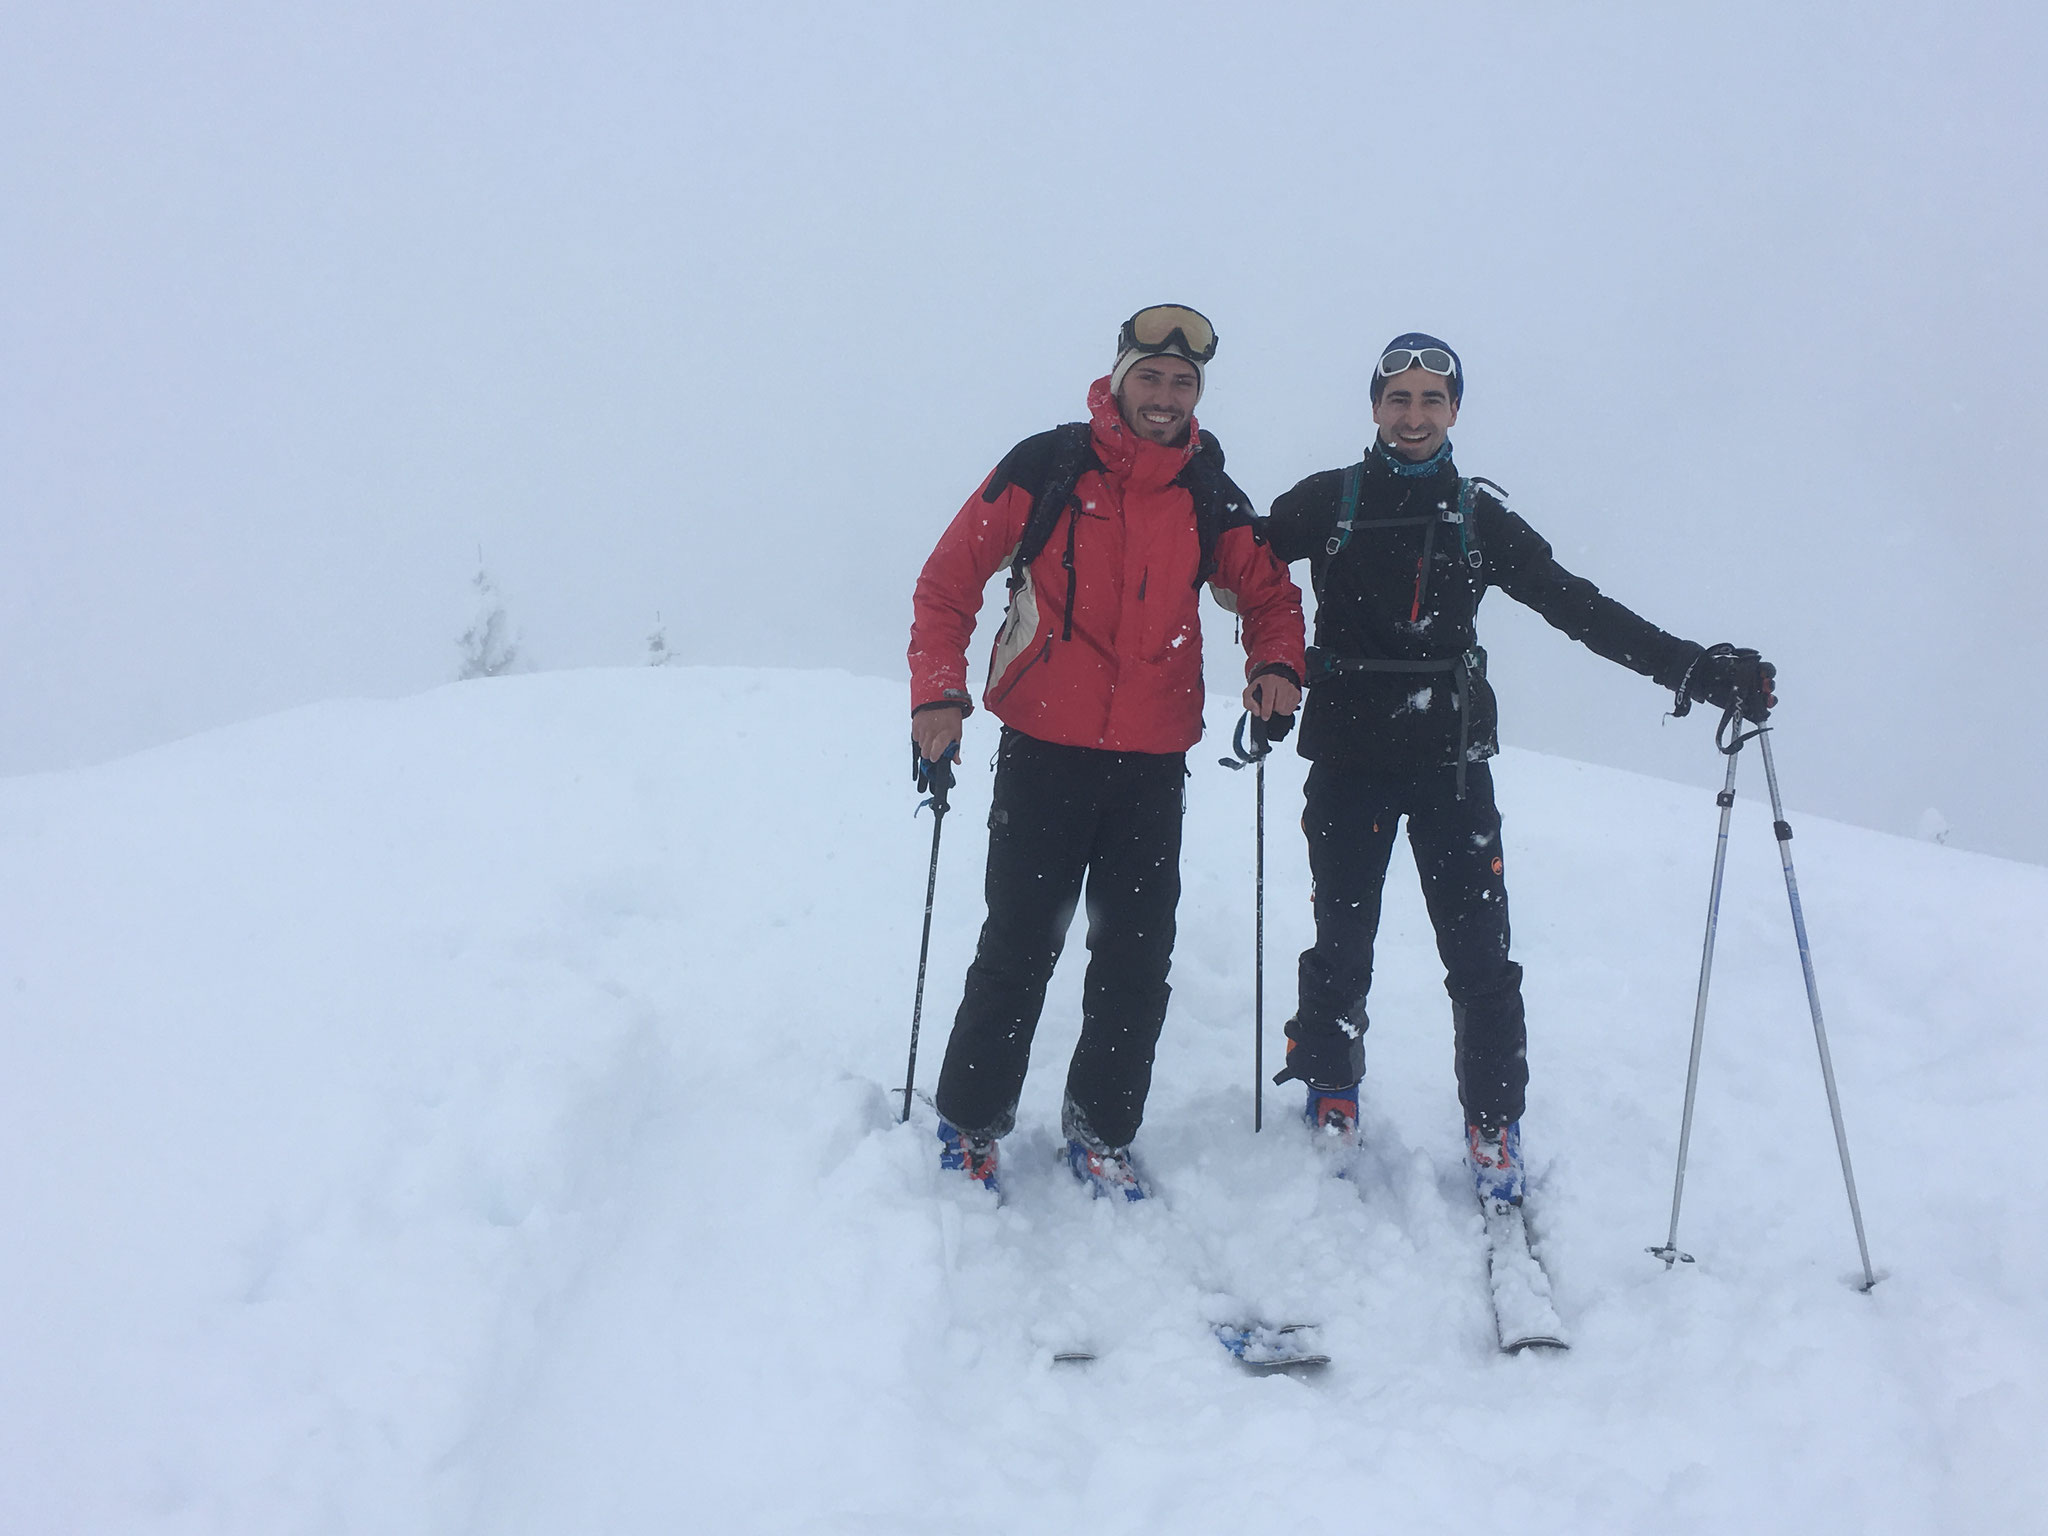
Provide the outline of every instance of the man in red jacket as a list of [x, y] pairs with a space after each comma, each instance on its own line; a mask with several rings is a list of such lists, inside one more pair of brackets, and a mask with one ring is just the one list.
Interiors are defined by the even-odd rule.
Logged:
[[997, 1139], [1010, 1132], [1048, 982], [1085, 885], [1089, 951], [1081, 1036], [1068, 1073], [1061, 1123], [1071, 1168], [1094, 1194], [1140, 1199], [1146, 1192], [1131, 1159], [1166, 1007], [1177, 901], [1185, 754], [1201, 737], [1204, 697], [1198, 600], [1204, 582], [1241, 617], [1248, 660], [1244, 706], [1283, 732], [1300, 699], [1304, 635], [1299, 591], [1254, 533], [1250, 500], [1224, 475], [1222, 449], [1192, 416], [1217, 339], [1208, 320], [1182, 305], [1143, 309], [1121, 328], [1116, 367], [1088, 390], [1089, 420], [1020, 442], [955, 516], [919, 575], [909, 655], [913, 741], [926, 764], [957, 755], [970, 700], [966, 656], [987, 579], [1008, 564], [1011, 595], [981, 701], [1003, 722], [991, 808], [985, 920], [937, 1085], [942, 1163], [994, 1189]]

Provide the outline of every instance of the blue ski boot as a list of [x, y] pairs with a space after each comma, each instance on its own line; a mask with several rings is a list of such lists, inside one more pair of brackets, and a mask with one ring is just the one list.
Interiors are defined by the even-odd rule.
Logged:
[[1076, 1179], [1089, 1188], [1091, 1198], [1121, 1198], [1127, 1202], [1147, 1199], [1150, 1193], [1139, 1174], [1128, 1149], [1095, 1149], [1082, 1140], [1071, 1138], [1066, 1143], [1066, 1159]]
[[1094, 1130], [1085, 1112], [1069, 1093], [1062, 1102], [1061, 1128], [1065, 1141], [1065, 1158], [1074, 1177], [1089, 1189], [1091, 1198], [1120, 1198], [1129, 1202], [1148, 1198], [1150, 1193], [1135, 1165], [1129, 1147], [1110, 1148]]
[[993, 1139], [985, 1139], [965, 1133], [941, 1117], [938, 1127], [938, 1138], [941, 1144], [940, 1168], [947, 1171], [959, 1171], [991, 1193], [1000, 1197], [997, 1144]]
[[1518, 1206], [1524, 1202], [1525, 1174], [1520, 1143], [1519, 1120], [1500, 1129], [1468, 1124], [1468, 1158], [1474, 1173], [1478, 1196], [1484, 1204]]

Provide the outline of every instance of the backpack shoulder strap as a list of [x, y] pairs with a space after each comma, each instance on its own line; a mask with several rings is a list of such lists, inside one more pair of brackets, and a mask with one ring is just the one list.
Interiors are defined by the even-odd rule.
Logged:
[[1023, 572], [1043, 550], [1060, 515], [1066, 510], [1077, 482], [1088, 469], [1100, 467], [1091, 445], [1089, 423], [1076, 421], [1034, 435], [1017, 444], [996, 467], [982, 493], [985, 502], [993, 504], [1013, 485], [1027, 492], [1032, 502], [1010, 569], [1010, 585], [1013, 590], [1021, 581]]
[[1175, 480], [1191, 493], [1198, 539], [1199, 559], [1194, 585], [1198, 588], [1216, 574], [1217, 565], [1215, 551], [1223, 533], [1233, 527], [1256, 527], [1252, 500], [1224, 470], [1225, 457], [1219, 441], [1205, 429], [1200, 434], [1199, 447]]
[[1508, 492], [1496, 483], [1482, 477], [1463, 477], [1459, 483], [1458, 506], [1461, 550], [1466, 564], [1476, 571], [1483, 566], [1484, 559], [1475, 512], [1477, 495], [1482, 489], [1489, 493], [1489, 498], [1502, 507], [1506, 507]]
[[1344, 472], [1341, 490], [1337, 531], [1326, 543], [1326, 555], [1333, 557], [1342, 551], [1348, 543], [1355, 525], [1360, 495], [1364, 464], [1362, 460], [1347, 467]]

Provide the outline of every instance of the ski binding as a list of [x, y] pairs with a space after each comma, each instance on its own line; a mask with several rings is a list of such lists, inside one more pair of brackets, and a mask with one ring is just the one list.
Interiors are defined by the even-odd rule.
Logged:
[[1329, 1355], [1308, 1348], [1303, 1336], [1312, 1331], [1315, 1324], [1289, 1324], [1276, 1327], [1264, 1323], [1215, 1325], [1216, 1337], [1228, 1353], [1251, 1373], [1261, 1375], [1316, 1372], [1332, 1363]]

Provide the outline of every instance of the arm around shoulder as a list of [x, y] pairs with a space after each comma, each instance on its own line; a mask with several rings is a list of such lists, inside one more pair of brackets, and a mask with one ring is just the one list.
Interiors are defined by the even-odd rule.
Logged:
[[1261, 536], [1281, 562], [1288, 564], [1313, 556], [1323, 548], [1335, 526], [1343, 470], [1330, 470], [1311, 475], [1275, 500], [1268, 517], [1259, 522]]

